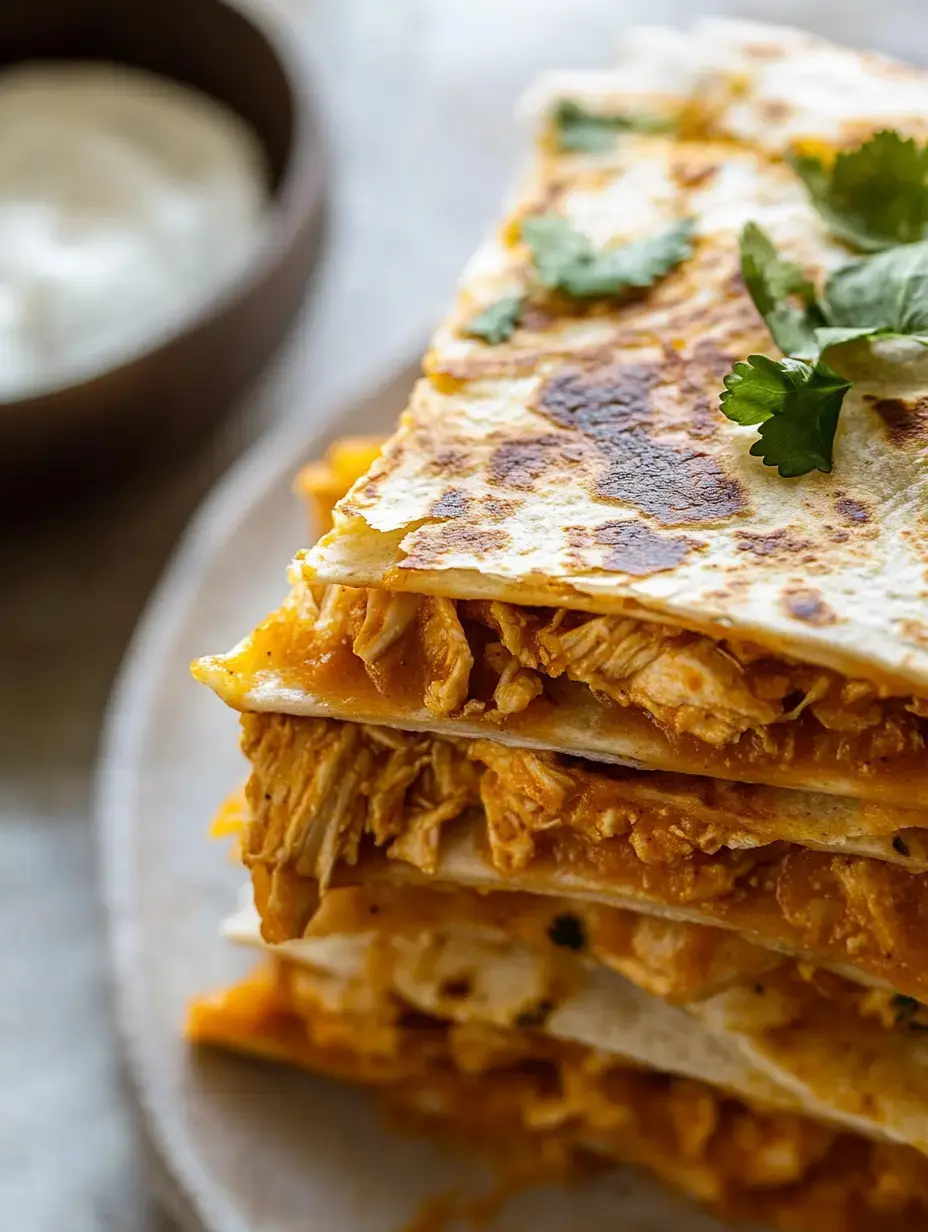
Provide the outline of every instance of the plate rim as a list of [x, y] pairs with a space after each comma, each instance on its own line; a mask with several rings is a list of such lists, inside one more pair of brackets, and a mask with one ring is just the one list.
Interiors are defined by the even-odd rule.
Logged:
[[311, 428], [303, 418], [285, 421], [245, 451], [208, 492], [190, 519], [147, 601], [128, 642], [105, 707], [92, 786], [91, 810], [95, 830], [98, 888], [104, 911], [106, 955], [111, 1007], [122, 1065], [148, 1144], [160, 1165], [154, 1187], [146, 1176], [146, 1184], [182, 1223], [212, 1232], [251, 1232], [218, 1190], [199, 1158], [181, 1118], [171, 1115], [171, 1104], [162, 1102], [146, 1075], [150, 1071], [141, 1020], [144, 1010], [136, 956], [142, 952], [141, 921], [133, 906], [139, 897], [131, 829], [126, 820], [134, 795], [153, 695], [158, 686], [157, 666], [191, 611], [205, 566], [264, 495], [291, 477], [299, 459], [319, 449], [337, 435], [338, 425], [370, 403], [395, 394], [399, 403], [421, 372], [417, 358], [391, 362], [310, 414]]

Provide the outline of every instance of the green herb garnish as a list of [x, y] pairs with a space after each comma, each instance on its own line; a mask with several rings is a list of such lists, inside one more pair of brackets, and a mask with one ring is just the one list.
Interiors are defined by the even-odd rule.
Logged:
[[[576, 299], [607, 298], [617, 296], [630, 289], [650, 286], [682, 261], [691, 251], [692, 221], [684, 220], [653, 236], [620, 246], [597, 249], [561, 215], [547, 214], [528, 218], [521, 225], [521, 237], [531, 250], [536, 275], [540, 283]], [[525, 294], [502, 297], [473, 317], [461, 331], [495, 345], [508, 340], [518, 325], [525, 305]]]
[[791, 164], [804, 182], [813, 202], [838, 237], [863, 251], [876, 251], [928, 239], [928, 147], [893, 130], [885, 130], [875, 134], [856, 149], [838, 153], [830, 167], [816, 157], [797, 154]]
[[825, 286], [822, 301], [822, 312], [828, 328], [815, 331], [821, 352], [828, 346], [866, 336], [890, 336], [911, 338], [923, 345], [928, 344], [928, 241], [897, 247], [845, 266], [831, 275]]
[[781, 477], [797, 477], [815, 470], [832, 470], [833, 442], [843, 399], [851, 385], [821, 359], [832, 347], [867, 338], [906, 338], [928, 346], [928, 241], [894, 248], [841, 268], [827, 279], [821, 300], [799, 266], [782, 258], [761, 228], [749, 222], [741, 234], [741, 262], [744, 281], [775, 342], [790, 358], [779, 360], [757, 355], [735, 365], [724, 381], [721, 408], [726, 416], [741, 425], [760, 424], [760, 438], [750, 450], [768, 465], [776, 465]]
[[651, 285], [671, 270], [691, 253], [692, 220], [682, 220], [653, 236], [619, 246], [597, 249], [561, 215], [547, 214], [528, 218], [522, 224], [521, 237], [531, 250], [537, 276], [543, 284], [578, 299], [613, 297], [631, 288], [643, 288]]
[[728, 418], [741, 425], [759, 425], [760, 439], [751, 446], [750, 455], [762, 458], [765, 465], [776, 466], [781, 477], [795, 478], [815, 470], [830, 472], [832, 468], [834, 438], [844, 397], [851, 385], [821, 362], [813, 365], [791, 358], [776, 360], [756, 353], [735, 364], [724, 380], [725, 391], [721, 396], [722, 411]]
[[556, 916], [552, 921], [548, 929], [548, 937], [555, 946], [571, 949], [577, 953], [586, 947], [586, 932], [582, 920], [577, 916], [571, 913], [564, 913]]
[[525, 303], [525, 295], [518, 294], [504, 297], [494, 302], [475, 316], [462, 329], [466, 335], [479, 338], [491, 344], [498, 344], [509, 339], [517, 326]]
[[675, 126], [674, 121], [656, 116], [630, 114], [599, 114], [590, 112], [574, 101], [564, 100], [557, 105], [553, 117], [560, 146], [565, 151], [594, 153], [606, 151], [613, 145], [616, 135], [621, 132], [658, 133], [671, 131]]
[[743, 229], [740, 240], [741, 273], [753, 301], [776, 343], [785, 354], [803, 354], [815, 349], [815, 329], [824, 323], [816, 298], [815, 289], [798, 264], [782, 259], [765, 233], [755, 223], [748, 223]]

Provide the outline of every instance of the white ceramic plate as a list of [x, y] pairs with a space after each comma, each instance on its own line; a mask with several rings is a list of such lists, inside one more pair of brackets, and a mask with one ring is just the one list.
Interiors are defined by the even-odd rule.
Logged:
[[[186, 1004], [197, 992], [234, 980], [253, 961], [218, 938], [217, 923], [232, 907], [242, 876], [206, 831], [217, 802], [244, 777], [235, 716], [188, 677], [188, 662], [198, 654], [226, 649], [284, 596], [286, 562], [306, 536], [304, 515], [289, 487], [299, 462], [317, 454], [338, 434], [388, 431], [416, 375], [412, 368], [334, 421], [324, 434], [271, 438], [231, 473], [198, 514], [137, 631], [109, 710], [99, 782], [98, 811], [115, 968], [118, 1018], [132, 1079], [167, 1184], [163, 1191], [186, 1226], [225, 1232], [399, 1232], [436, 1194], [487, 1187], [489, 1177], [430, 1143], [404, 1140], [385, 1129], [367, 1094], [276, 1066], [186, 1047], [181, 1036]], [[490, 1226], [496, 1232], [546, 1232], [581, 1226], [585, 1232], [710, 1232], [720, 1225], [676, 1203], [634, 1175], [617, 1173], [583, 1188], [529, 1192], [510, 1201]]]

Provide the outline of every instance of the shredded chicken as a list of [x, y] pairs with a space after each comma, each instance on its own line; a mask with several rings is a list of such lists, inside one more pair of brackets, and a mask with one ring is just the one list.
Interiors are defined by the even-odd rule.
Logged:
[[244, 715], [242, 722], [242, 749], [255, 768], [245, 789], [251, 814], [243, 849], [244, 864], [265, 875], [268, 915], [276, 920], [273, 939], [301, 934], [318, 903], [318, 895], [294, 895], [288, 891], [293, 876], [325, 893], [337, 864], [354, 865], [365, 834], [395, 858], [405, 859], [428, 872], [434, 872], [441, 827], [478, 801], [477, 772], [453, 743], [379, 728], [313, 719], [294, 721], [285, 716]]
[[503, 715], [518, 713], [526, 709], [529, 704], [544, 691], [542, 682], [537, 672], [521, 666], [518, 659], [500, 643], [487, 646], [484, 657], [486, 662], [497, 675], [497, 682], [492, 696], [497, 712]]
[[365, 592], [364, 618], [352, 644], [353, 653], [367, 664], [376, 663], [403, 635], [416, 617], [420, 602], [417, 596], [370, 590]]
[[[772, 757], [786, 765], [795, 758], [795, 722], [807, 711], [818, 721], [814, 755], [824, 761], [869, 762], [922, 751], [926, 745], [920, 721], [928, 716], [928, 699], [886, 698], [869, 682], [849, 680], [824, 669], [772, 658], [756, 647], [736, 642], [722, 642], [669, 625], [614, 616], [595, 616], [563, 609], [530, 609], [503, 602], [461, 601], [331, 585], [320, 598], [318, 616], [308, 613], [314, 636], [322, 646], [348, 644], [381, 692], [387, 694], [409, 674], [410, 662], [423, 665], [422, 702], [435, 715], [484, 712], [490, 720], [522, 712], [544, 693], [544, 680], [567, 676], [617, 705], [642, 709], [671, 735], [689, 735], [718, 748], [738, 742], [743, 757]], [[491, 698], [473, 696], [474, 655], [466, 625], [486, 627], [500, 638], [483, 649], [483, 661], [496, 681]], [[389, 652], [402, 645], [408, 650], [393, 663]]]
[[430, 671], [430, 680], [425, 692], [425, 702], [430, 711], [440, 715], [452, 713], [463, 706], [468, 697], [473, 657], [465, 634], [457, 615], [454, 602], [448, 599], [431, 597], [423, 600], [420, 612], [420, 629], [422, 646]]
[[473, 810], [472, 825], [485, 827], [491, 863], [506, 877], [530, 870], [555, 878], [574, 873], [618, 896], [632, 895], [644, 911], [697, 912], [700, 920], [743, 931], [756, 942], [789, 952], [819, 955], [822, 962], [849, 964], [877, 980], [928, 998], [928, 961], [923, 939], [928, 922], [920, 877], [878, 859], [816, 851], [780, 838], [777, 811], [746, 810], [744, 791], [675, 776], [625, 776], [550, 753], [513, 748], [490, 741], [461, 741], [376, 727], [273, 715], [244, 715], [242, 744], [254, 767], [246, 792], [251, 813], [242, 847], [268, 940], [302, 936], [336, 870], [352, 867], [364, 839], [430, 876], [439, 871], [443, 834], [449, 823]]

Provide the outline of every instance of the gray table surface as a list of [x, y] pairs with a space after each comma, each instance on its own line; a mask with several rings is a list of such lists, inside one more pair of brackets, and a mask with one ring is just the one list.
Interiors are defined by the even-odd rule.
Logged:
[[[661, 21], [698, 8], [687, 3], [604, 0], [260, 0], [289, 20], [316, 74], [329, 139], [331, 213], [324, 251], [304, 319], [270, 372], [208, 446], [162, 473], [134, 483], [102, 500], [43, 519], [27, 509], [0, 529], [0, 1227], [25, 1232], [167, 1232], [171, 1225], [151, 1200], [109, 1017], [106, 953], [91, 822], [92, 775], [104, 702], [135, 620], [188, 516], [207, 487], [252, 439], [286, 416], [322, 416], [415, 351], [448, 296], [457, 271], [493, 211], [518, 144], [511, 106], [525, 80], [538, 68], [604, 63], [624, 21]], [[850, 41], [907, 49], [916, 30], [917, 3], [874, 6], [861, 0], [839, 5], [842, 34]], [[777, 18], [827, 27], [830, 5], [796, 2], [777, 5]], [[764, 16], [769, 4], [714, 4], [714, 10]]]

